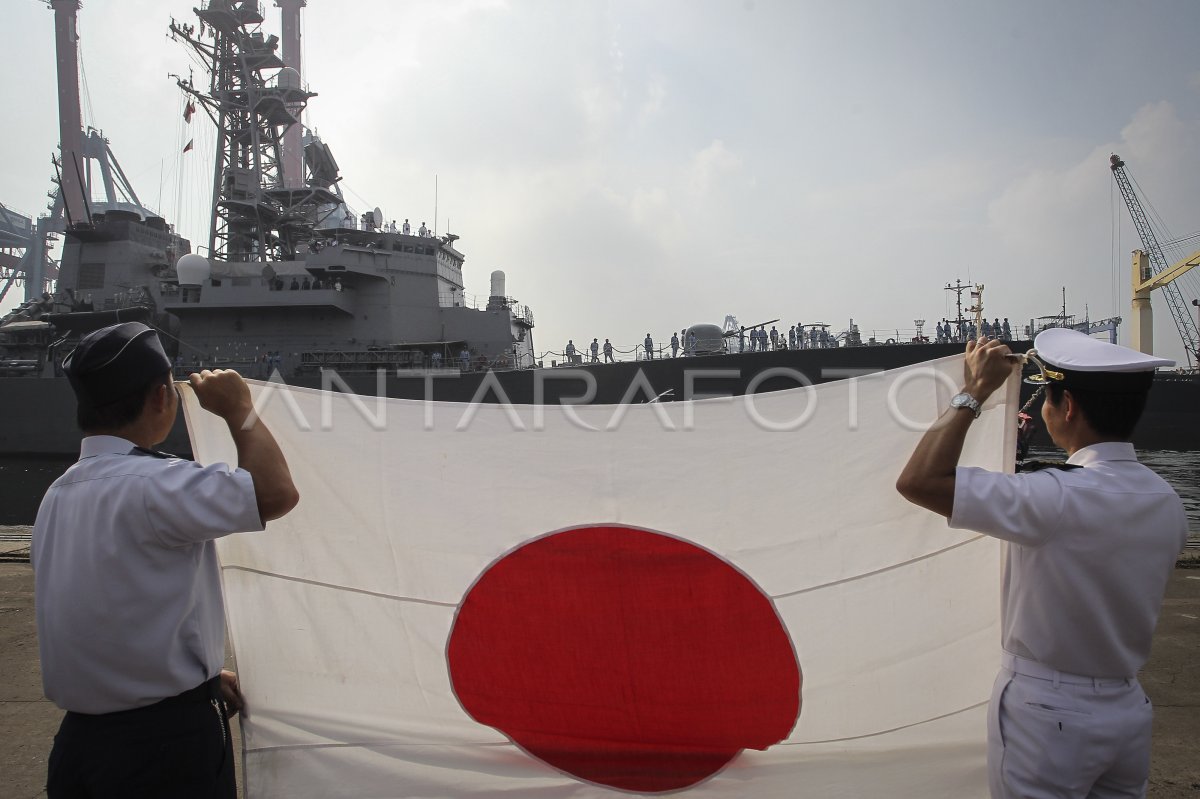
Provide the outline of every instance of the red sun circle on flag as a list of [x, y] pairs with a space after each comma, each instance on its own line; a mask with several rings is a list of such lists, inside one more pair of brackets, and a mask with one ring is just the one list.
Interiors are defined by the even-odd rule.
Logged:
[[531, 540], [485, 570], [460, 605], [448, 644], [449, 673], [458, 699], [474, 720], [499, 730], [534, 757], [581, 780], [627, 791], [660, 792], [687, 788], [715, 774], [745, 748], [765, 749], [788, 736], [799, 716], [802, 676], [792, 643], [770, 599], [742, 573], [708, 550], [669, 535], [617, 525], [579, 527]]

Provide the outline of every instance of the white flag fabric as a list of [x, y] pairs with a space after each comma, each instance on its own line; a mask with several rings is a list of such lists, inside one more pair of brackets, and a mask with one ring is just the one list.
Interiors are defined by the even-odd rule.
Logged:
[[[248, 704], [242, 719], [245, 797], [598, 797], [671, 791], [698, 797], [986, 797], [985, 710], [999, 660], [1000, 545], [901, 500], [893, 484], [924, 428], [937, 417], [962, 381], [962, 356], [851, 380], [746, 397], [650, 404], [648, 385], [627, 405], [534, 407], [388, 400], [251, 382], [257, 409], [283, 448], [302, 498], [298, 508], [260, 533], [228, 536], [219, 542], [231, 642]], [[966, 442], [962, 464], [1012, 469], [1017, 389], [1012, 380], [984, 406]], [[203, 411], [185, 388], [185, 412], [198, 462], [237, 461], [225, 423]]]

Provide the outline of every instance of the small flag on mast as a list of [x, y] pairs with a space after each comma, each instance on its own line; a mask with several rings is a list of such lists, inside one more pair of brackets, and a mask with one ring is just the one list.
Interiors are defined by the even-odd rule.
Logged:
[[184, 147], [182, 153], [186, 153], [192, 150], [194, 143], [194, 139], [191, 139]]
[[196, 110], [194, 103], [189, 99], [183, 115], [186, 123], [190, 124], [192, 117]]

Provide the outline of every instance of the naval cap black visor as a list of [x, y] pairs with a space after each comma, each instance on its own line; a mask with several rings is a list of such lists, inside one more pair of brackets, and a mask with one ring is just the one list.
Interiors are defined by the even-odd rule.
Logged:
[[78, 402], [93, 407], [103, 407], [145, 387], [152, 379], [163, 376], [171, 370], [171, 365], [155, 330], [139, 322], [126, 322], [100, 329], [86, 335], [62, 363]]
[[1130, 372], [1108, 372], [1061, 369], [1062, 379], [1049, 382], [1058, 384], [1069, 390], [1073, 390], [1111, 394], [1135, 394], [1148, 391], [1152, 386], [1154, 378], [1154, 371]]

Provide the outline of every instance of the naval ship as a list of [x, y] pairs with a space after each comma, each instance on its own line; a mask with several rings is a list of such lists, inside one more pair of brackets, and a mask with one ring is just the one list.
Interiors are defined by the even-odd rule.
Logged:
[[[459, 236], [384, 224], [379, 208], [355, 215], [341, 196], [339, 169], [331, 148], [314, 135], [303, 133], [299, 118], [314, 94], [301, 86], [298, 14], [303, 3], [283, 3], [285, 41], [263, 32], [263, 4], [246, 0], [207, 0], [193, 24], [172, 21], [169, 33], [206, 66], [208, 85], [177, 79], [188, 100], [186, 118], [202, 110], [217, 127], [211, 226], [204, 258], [161, 217], [141, 206], [106, 144], [94, 130], [79, 142], [78, 95], [61, 109], [63, 140], [54, 210], [62, 214], [63, 249], [54, 292], [32, 297], [4, 319], [0, 330], [2, 395], [6, 406], [40, 418], [72, 418], [60, 361], [84, 333], [118, 321], [139, 320], [156, 327], [179, 373], [198, 368], [234, 368], [249, 376], [285, 375], [302, 385], [320, 385], [322, 372], [348, 375], [381, 369], [397, 371], [532, 367], [532, 311], [506, 295], [504, 273], [491, 273], [491, 297], [477, 308], [464, 293], [464, 255], [457, 246]], [[77, 449], [77, 434], [56, 430], [54, 425], [24, 423], [19, 411], [6, 411], [0, 453], [65, 453]], [[55, 0], [61, 85], [75, 86], [74, 0]], [[91, 175], [103, 176], [103, 187], [87, 185]], [[111, 193], [116, 175], [122, 198]], [[102, 187], [107, 201], [92, 201]]]
[[[71, 424], [75, 400], [59, 364], [82, 335], [105, 325], [136, 319], [156, 327], [180, 378], [199, 368], [236, 368], [248, 377], [281, 379], [293, 385], [399, 398], [520, 403], [673, 401], [688, 398], [695, 370], [719, 370], [724, 376], [707, 378], [698, 391], [714, 396], [776, 390], [909, 365], [963, 352], [963, 343], [862, 341], [854, 332], [812, 348], [742, 352], [738, 334], [709, 324], [690, 327], [699, 342], [685, 356], [608, 364], [583, 362], [579, 355], [551, 365], [535, 360], [533, 312], [507, 295], [505, 274], [493, 271], [487, 304], [469, 302], [464, 292], [464, 255], [457, 236], [386, 224], [379, 209], [355, 214], [341, 194], [339, 170], [331, 146], [301, 128], [300, 116], [314, 94], [300, 80], [299, 12], [304, 0], [280, 0], [283, 37], [265, 34], [263, 4], [249, 0], [206, 0], [193, 24], [172, 21], [169, 33], [208, 68], [207, 86], [178, 78], [190, 113], [205, 112], [217, 129], [211, 225], [203, 257], [162, 218], [141, 206], [103, 139], [94, 131], [80, 132], [78, 97], [60, 107], [62, 143], [55, 208], [61, 215], [62, 255], [54, 291], [32, 296], [0, 324], [0, 455], [76, 455], [80, 436]], [[1200, 448], [1200, 432], [1194, 422], [1198, 384], [1192, 377], [1157, 387], [1135, 443], [1144, 448]], [[51, 0], [58, 19], [60, 87], [76, 85], [72, 34], [79, 0]], [[185, 454], [189, 446], [181, 423], [163, 448]], [[104, 202], [87, 182], [94, 173], [103, 178]], [[44, 250], [28, 269], [27, 276], [45, 267]]]

